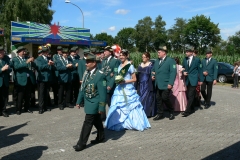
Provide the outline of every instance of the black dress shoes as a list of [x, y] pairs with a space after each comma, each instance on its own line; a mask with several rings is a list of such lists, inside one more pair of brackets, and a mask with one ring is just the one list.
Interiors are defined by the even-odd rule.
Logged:
[[105, 138], [100, 139], [100, 141], [97, 137], [95, 140], [91, 140], [91, 144], [93, 144], [104, 143], [105, 142]]
[[23, 111], [30, 113], [34, 113], [30, 110], [25, 110]]
[[9, 116], [6, 112], [2, 112], [2, 115], [5, 117], [9, 117]]
[[59, 107], [60, 110], [64, 110], [64, 107]]
[[175, 119], [175, 118], [174, 114], [170, 114], [169, 120], [171, 120]]
[[43, 110], [41, 110], [40, 109], [39, 114], [43, 114]]
[[204, 108], [205, 109], [207, 109], [211, 106], [208, 104], [206, 104]]
[[158, 115], [154, 117], [153, 120], [156, 121], [164, 118], [165, 117], [161, 114], [156, 114]]
[[21, 115], [21, 111], [17, 111], [16, 113], [17, 115]]
[[69, 108], [74, 108], [74, 104], [68, 103], [66, 106]]
[[76, 150], [74, 151], [81, 151], [85, 149], [86, 147], [86, 145], [80, 146], [81, 145], [76, 145], [72, 147]]
[[184, 118], [185, 117], [186, 117], [190, 115], [189, 113], [185, 112], [182, 114]]

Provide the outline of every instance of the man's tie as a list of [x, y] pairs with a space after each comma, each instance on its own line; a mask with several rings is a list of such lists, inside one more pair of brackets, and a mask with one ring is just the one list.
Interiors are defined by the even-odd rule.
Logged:
[[206, 60], [206, 65], [208, 65], [209, 61], [208, 57]]
[[159, 66], [162, 62], [162, 59], [160, 57], [159, 62]]
[[2, 60], [0, 58], [0, 63], [2, 66]]
[[190, 58], [188, 56], [187, 63], [188, 67], [190, 67]]

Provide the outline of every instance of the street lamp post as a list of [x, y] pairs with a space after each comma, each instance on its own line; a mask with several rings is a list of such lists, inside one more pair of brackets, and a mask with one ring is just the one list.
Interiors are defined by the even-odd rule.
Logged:
[[80, 7], [75, 4], [74, 4], [71, 2], [69, 1], [71, 0], [65, 0], [65, 3], [70, 3], [75, 6], [78, 8], [80, 9], [78, 10], [80, 10], [82, 14], [83, 24], [83, 29], [84, 27], [84, 16], [83, 12]]

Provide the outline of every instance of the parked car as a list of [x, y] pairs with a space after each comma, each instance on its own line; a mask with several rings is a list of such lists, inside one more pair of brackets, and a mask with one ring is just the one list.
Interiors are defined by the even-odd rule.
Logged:
[[232, 75], [233, 73], [234, 66], [228, 63], [222, 62], [218, 62], [218, 81], [222, 83], [224, 83], [228, 81], [232, 81], [233, 79]]

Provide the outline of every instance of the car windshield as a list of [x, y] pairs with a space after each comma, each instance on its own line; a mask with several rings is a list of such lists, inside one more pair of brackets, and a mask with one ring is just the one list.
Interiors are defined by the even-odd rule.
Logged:
[[234, 66], [228, 63], [225, 63], [226, 66], [231, 69], [234, 69]]

